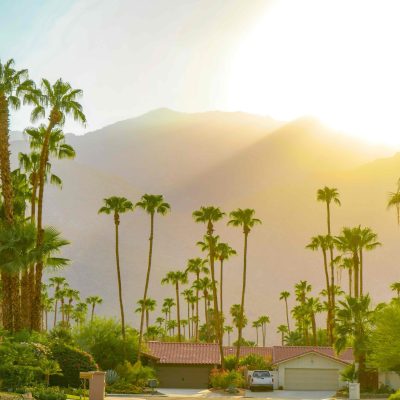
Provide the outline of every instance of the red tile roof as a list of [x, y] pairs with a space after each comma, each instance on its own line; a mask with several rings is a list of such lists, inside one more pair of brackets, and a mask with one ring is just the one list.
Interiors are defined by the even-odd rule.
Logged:
[[272, 348], [273, 356], [273, 363], [279, 363], [283, 361], [298, 357], [302, 355], [307, 353], [312, 352], [318, 353], [329, 357], [335, 359], [346, 362], [352, 362], [353, 358], [352, 349], [347, 349], [339, 355], [336, 354], [332, 347], [306, 346], [275, 346]]
[[[165, 364], [198, 364], [213, 365], [220, 364], [219, 348], [217, 344], [211, 343], [190, 343], [160, 342], [153, 341], [147, 343], [148, 349], [147, 355], [156, 359], [158, 363]], [[337, 357], [332, 347], [302, 346], [285, 346], [263, 347], [249, 347], [245, 346], [240, 349], [240, 357], [250, 354], [257, 354], [262, 356], [267, 359], [272, 359], [273, 363], [279, 363], [311, 352], [320, 354], [327, 357], [345, 362], [353, 362], [352, 349], [347, 349]], [[236, 354], [236, 347], [224, 347], [224, 352], [225, 356]]]

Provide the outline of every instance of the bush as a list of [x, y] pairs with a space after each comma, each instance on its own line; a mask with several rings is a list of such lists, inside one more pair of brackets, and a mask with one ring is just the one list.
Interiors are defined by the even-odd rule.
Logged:
[[130, 363], [134, 364], [137, 360], [138, 346], [138, 336], [136, 331], [129, 327], [126, 327], [126, 341], [123, 340], [121, 330], [121, 324], [113, 319], [99, 318], [95, 318], [93, 322], [90, 322], [77, 328], [74, 334], [75, 339], [79, 347], [93, 355], [94, 358], [102, 370], [115, 369], [127, 359]]
[[32, 392], [33, 397], [38, 400], [66, 400], [67, 396], [66, 394], [57, 387], [48, 387], [46, 388], [35, 388]]
[[400, 390], [397, 391], [389, 396], [388, 400], [400, 400]]
[[111, 385], [116, 382], [119, 378], [119, 377], [118, 373], [114, 370], [107, 370], [105, 374], [105, 379], [106, 385]]
[[115, 383], [106, 387], [106, 391], [107, 393], [120, 394], [126, 394], [143, 393], [143, 388], [137, 386], [127, 382], [124, 380], [120, 380]]
[[224, 358], [224, 368], [229, 371], [232, 370], [236, 369], [236, 356], [232, 355], [231, 355]]
[[255, 370], [268, 370], [272, 368], [272, 361], [271, 359], [267, 360], [263, 357], [259, 355], [255, 354], [250, 354], [245, 357], [240, 359], [239, 361], [239, 365], [247, 367], [247, 369], [252, 371]]
[[237, 388], [240, 387], [245, 388], [246, 382], [243, 376], [240, 372], [234, 370], [230, 371], [212, 370], [211, 372], [210, 379], [211, 387], [221, 389], [226, 389], [229, 387], [233, 387]]
[[139, 361], [132, 365], [127, 361], [126, 361], [115, 369], [117, 373], [123, 381], [142, 388], [146, 386], [149, 379], [153, 379], [155, 376], [154, 370], [150, 367], [144, 366]]
[[354, 362], [353, 364], [346, 366], [340, 373], [342, 381], [347, 382], [357, 382], [358, 378], [358, 374], [355, 367], [355, 366]]
[[51, 385], [67, 387], [69, 386], [78, 387], [81, 385], [79, 374], [82, 371], [89, 371], [98, 370], [98, 367], [92, 356], [76, 347], [60, 342], [55, 342], [52, 346], [53, 357], [57, 360], [62, 372], [62, 376], [51, 376], [50, 381]]

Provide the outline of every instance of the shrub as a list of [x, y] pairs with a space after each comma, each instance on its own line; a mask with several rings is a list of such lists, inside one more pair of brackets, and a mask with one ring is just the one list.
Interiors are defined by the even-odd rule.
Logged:
[[105, 381], [107, 385], [111, 385], [116, 382], [119, 378], [119, 377], [118, 373], [114, 370], [107, 370], [105, 374]]
[[48, 387], [46, 388], [35, 388], [32, 392], [33, 397], [38, 400], [66, 400], [67, 396], [66, 394], [57, 387]]
[[139, 387], [146, 387], [148, 380], [154, 378], [155, 376], [154, 370], [150, 367], [144, 366], [139, 361], [132, 365], [127, 361], [126, 361], [115, 369], [122, 380]]
[[124, 380], [120, 380], [115, 383], [106, 387], [106, 391], [107, 393], [120, 394], [126, 394], [143, 393], [143, 388], [137, 386], [127, 382]]
[[132, 364], [136, 363], [138, 350], [138, 336], [136, 331], [129, 327], [126, 327], [126, 341], [124, 342], [121, 331], [121, 324], [114, 319], [96, 318], [92, 321], [77, 328], [74, 334], [75, 340], [79, 347], [93, 355], [94, 358], [102, 370], [114, 369], [125, 361], [124, 353], [127, 355], [126, 359]]
[[355, 366], [354, 362], [353, 364], [346, 366], [340, 373], [342, 381], [346, 382], [347, 381], [352, 382], [356, 382], [358, 378], [358, 374], [355, 367]]
[[236, 369], [236, 356], [232, 355], [231, 355], [224, 358], [224, 366], [226, 370], [232, 370]]
[[240, 372], [234, 370], [228, 371], [214, 370], [211, 371], [210, 380], [211, 385], [213, 388], [226, 389], [229, 387], [245, 387], [246, 382], [243, 376]]
[[67, 387], [70, 386], [75, 387], [79, 387], [81, 383], [79, 376], [80, 371], [90, 371], [97, 370], [98, 367], [92, 356], [76, 347], [60, 342], [55, 342], [52, 346], [53, 357], [57, 360], [62, 372], [62, 376], [51, 376], [50, 381], [51, 385]]
[[268, 370], [272, 368], [272, 361], [271, 359], [267, 360], [263, 357], [259, 355], [255, 354], [250, 354], [245, 357], [240, 359], [239, 361], [239, 365], [247, 367], [248, 370]]
[[400, 390], [397, 391], [389, 396], [388, 400], [400, 400]]

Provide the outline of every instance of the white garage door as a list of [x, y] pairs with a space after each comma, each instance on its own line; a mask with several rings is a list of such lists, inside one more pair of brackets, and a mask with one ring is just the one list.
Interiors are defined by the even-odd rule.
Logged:
[[339, 369], [317, 369], [295, 368], [285, 368], [285, 385], [284, 390], [337, 390], [339, 387]]

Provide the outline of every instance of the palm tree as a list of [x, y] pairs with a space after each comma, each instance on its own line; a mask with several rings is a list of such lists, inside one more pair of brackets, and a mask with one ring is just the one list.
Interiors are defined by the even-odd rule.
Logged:
[[333, 342], [334, 318], [335, 297], [331, 290], [334, 286], [334, 265], [332, 261], [330, 264], [330, 278], [329, 275], [328, 266], [327, 251], [331, 249], [334, 243], [331, 236], [329, 235], [321, 235], [315, 236], [311, 238], [311, 242], [305, 247], [313, 251], [321, 250], [323, 257], [323, 262], [325, 277], [327, 294], [328, 298], [328, 308], [327, 325], [328, 329], [329, 343], [332, 344]]
[[[188, 260], [187, 265], [186, 272], [190, 273], [194, 273], [196, 277], [196, 281], [200, 281], [200, 273], [207, 274], [210, 272], [206, 266], [207, 260], [198, 257], [196, 258]], [[195, 336], [195, 340], [198, 341], [199, 337], [199, 288], [195, 288], [196, 290], [196, 316], [197, 318], [196, 323]]]
[[190, 303], [190, 299], [194, 297], [192, 289], [185, 289], [181, 294], [183, 295], [185, 300], [187, 304], [187, 312], [188, 330], [188, 336], [190, 339], [191, 335], [191, 331], [190, 320], [191, 322], [190, 311], [191, 306]]
[[161, 283], [164, 284], [171, 284], [175, 286], [176, 297], [177, 313], [178, 335], [178, 340], [180, 343], [181, 339], [181, 331], [180, 314], [179, 291], [179, 283], [183, 284], [187, 283], [187, 276], [186, 272], [180, 271], [171, 271], [167, 273], [167, 275], [162, 279]]
[[[238, 331], [238, 338], [240, 337], [240, 333], [245, 326], [247, 325], [248, 321], [248, 320], [245, 314], [243, 313], [242, 308], [240, 304], [235, 304], [231, 306], [230, 311], [232, 317], [232, 321]], [[240, 351], [240, 348], [242, 340], [237, 339], [237, 347]], [[237, 361], [238, 357], [236, 357], [236, 363], [237, 365]]]
[[400, 282], [395, 282], [390, 285], [390, 289], [395, 292], [396, 292], [398, 300], [399, 298], [400, 300]]
[[[148, 261], [145, 285], [144, 289], [143, 300], [144, 305], [146, 302], [148, 290], [152, 261], [153, 246], [154, 234], [154, 218], [156, 213], [162, 215], [166, 215], [170, 209], [170, 205], [164, 201], [163, 195], [158, 195], [144, 194], [139, 202], [136, 203], [136, 207], [143, 209], [146, 213], [150, 215], [150, 227], [149, 246]], [[143, 334], [144, 314], [145, 311], [143, 307], [141, 314], [140, 325], [138, 350], [140, 359], [142, 339]]]
[[316, 318], [316, 314], [322, 311], [322, 305], [319, 300], [320, 299], [312, 297], [307, 299], [305, 306], [310, 318], [312, 327], [314, 346], [318, 346], [317, 339], [317, 335]]
[[[14, 69], [14, 60], [11, 59], [2, 64], [0, 60], [0, 173], [3, 201], [4, 199], [5, 220], [6, 224], [10, 225], [14, 223], [13, 206], [13, 191], [10, 164], [9, 139], [9, 122], [10, 108], [16, 109], [20, 108], [22, 98], [24, 103], [29, 103], [32, 99], [32, 94], [35, 88], [34, 82], [28, 79], [28, 70], [22, 70], [18, 71]], [[19, 283], [18, 275], [9, 276], [6, 272], [2, 271], [1, 277], [3, 288], [3, 325], [5, 329], [12, 331], [20, 327], [20, 308], [13, 309], [13, 304], [19, 304], [15, 300], [19, 295], [18, 291]]]
[[75, 322], [77, 325], [81, 325], [86, 319], [88, 308], [88, 304], [84, 302], [79, 302], [75, 307], [75, 308], [72, 313], [72, 317]]
[[283, 347], [285, 340], [285, 336], [290, 333], [288, 329], [287, 325], [282, 324], [277, 327], [277, 333], [281, 334], [281, 344]]
[[164, 323], [165, 323], [165, 319], [162, 317], [157, 317], [156, 320], [156, 322], [160, 328], [161, 328]]
[[[243, 228], [244, 240], [243, 265], [242, 293], [241, 300], [241, 313], [244, 314], [245, 291], [246, 289], [247, 263], [247, 258], [248, 236], [252, 228], [257, 224], [261, 224], [261, 219], [254, 218], [255, 210], [251, 209], [242, 209], [238, 208], [238, 209], [230, 213], [230, 219], [227, 224], [235, 227], [239, 227], [239, 226]], [[242, 338], [242, 325], [240, 324], [238, 340], [238, 344], [236, 354], [236, 360], [238, 364], [240, 352], [240, 345]]]
[[228, 334], [228, 346], [232, 345], [231, 344], [230, 335], [233, 331], [233, 327], [229, 325], [225, 325], [224, 327], [224, 331]]
[[208, 305], [210, 296], [209, 291], [212, 287], [212, 283], [210, 279], [206, 276], [196, 281], [193, 283], [193, 287], [196, 289], [196, 293], [198, 291], [202, 291], [203, 295], [204, 302], [205, 322], [207, 326], [208, 324]]
[[337, 312], [336, 335], [335, 348], [338, 354], [350, 346], [353, 350], [354, 358], [358, 365], [359, 379], [363, 381], [366, 365], [366, 354], [368, 347], [368, 341], [373, 325], [374, 313], [371, 309], [371, 300], [368, 294], [367, 296], [353, 297], [347, 296], [345, 300], [339, 302], [339, 308]]
[[360, 296], [363, 296], [363, 285], [364, 287], [363, 280], [363, 249], [369, 251], [374, 249], [382, 245], [381, 243], [377, 241], [377, 234], [373, 232], [371, 228], [368, 227], [362, 228], [360, 226], [358, 227], [360, 236], [359, 249], [360, 258], [359, 256], [360, 264]]
[[263, 342], [263, 347], [267, 346], [266, 345], [266, 325], [270, 323], [270, 319], [269, 316], [265, 315], [261, 315], [258, 320], [260, 323], [262, 332]]
[[340, 260], [339, 268], [348, 270], [348, 284], [349, 282], [348, 294], [351, 298], [352, 294], [353, 276], [354, 263], [353, 265], [353, 258], [345, 257], [341, 257], [341, 262]]
[[91, 305], [91, 322], [93, 322], [95, 312], [95, 308], [97, 304], [98, 305], [102, 304], [103, 300], [100, 296], [89, 296], [91, 297], [87, 297], [85, 301], [88, 305]]
[[400, 178], [397, 183], [397, 191], [395, 192], [390, 192], [388, 201], [387, 206], [388, 209], [395, 207], [396, 208], [397, 216], [397, 222], [400, 227]]
[[146, 317], [146, 331], [148, 330], [149, 324], [149, 312], [155, 310], [157, 304], [155, 299], [150, 298], [146, 298], [146, 299], [145, 303], [141, 298], [137, 303], [139, 307], [135, 310], [135, 313], [140, 313], [144, 312]]
[[215, 250], [214, 223], [222, 219], [225, 214], [218, 207], [210, 206], [205, 207], [203, 205], [200, 209], [193, 212], [193, 217], [196, 223], [205, 223], [207, 227], [206, 235], [209, 242], [209, 261], [211, 274], [213, 298], [214, 311], [214, 318], [216, 326], [216, 334], [219, 347], [221, 362], [221, 368], [224, 369], [224, 355], [222, 341], [221, 322], [221, 316], [219, 311], [215, 273], [214, 263], [215, 261]]
[[286, 317], [287, 325], [287, 329], [290, 334], [289, 312], [288, 305], [288, 299], [290, 296], [290, 292], [286, 291], [284, 291], [280, 293], [279, 301], [280, 300], [284, 300], [285, 304]]
[[[55, 127], [62, 127], [67, 116], [71, 115], [73, 119], [84, 124], [86, 120], [85, 116], [82, 111], [82, 106], [77, 100], [82, 95], [82, 91], [78, 89], [72, 89], [70, 84], [59, 79], [52, 86], [48, 80], [43, 79], [41, 85], [41, 93], [36, 102], [36, 106], [32, 112], [32, 121], [36, 121], [40, 118], [44, 118], [46, 114], [46, 108], [49, 109], [48, 123], [43, 140], [41, 151], [39, 169], [39, 177], [37, 219], [38, 235], [37, 241], [39, 246], [43, 239], [42, 234], [43, 204], [46, 173], [46, 167], [49, 160], [50, 144], [51, 133]], [[32, 310], [32, 328], [36, 330], [38, 323], [38, 311], [40, 308], [40, 299], [39, 295], [42, 279], [43, 267], [41, 263], [36, 264], [35, 279], [35, 299]]]
[[54, 288], [54, 297], [55, 301], [54, 310], [54, 318], [53, 327], [56, 327], [57, 320], [58, 302], [59, 298], [57, 293], [65, 287], [63, 286], [67, 286], [66, 278], [62, 277], [53, 277], [49, 278], [50, 285], [48, 286]]
[[256, 329], [256, 346], [258, 346], [259, 340], [258, 330], [261, 326], [261, 324], [259, 320], [256, 320], [252, 322], [252, 327]]
[[171, 310], [176, 304], [173, 298], [165, 298], [163, 302], [163, 307], [164, 311], [162, 311], [166, 313], [166, 317], [165, 319], [171, 320]]
[[[216, 257], [220, 262], [220, 297], [220, 308], [222, 316], [223, 314], [223, 271], [224, 261], [228, 260], [230, 257], [237, 254], [236, 250], [235, 250], [231, 247], [230, 247], [228, 243], [218, 242], [215, 249]], [[221, 327], [221, 331], [223, 335], [223, 330]]]
[[167, 324], [167, 328], [171, 336], [171, 332], [172, 332], [172, 336], [175, 336], [175, 329], [178, 327], [179, 330], [179, 325], [176, 320], [169, 320]]
[[104, 199], [104, 206], [99, 209], [98, 213], [113, 214], [115, 227], [115, 251], [116, 259], [117, 277], [118, 283], [119, 299], [121, 319], [121, 323], [122, 335], [125, 342], [125, 322], [122, 292], [121, 273], [120, 269], [119, 248], [119, 234], [120, 214], [130, 211], [133, 211], [134, 207], [130, 201], [123, 197], [118, 197], [114, 196], [109, 198]]

